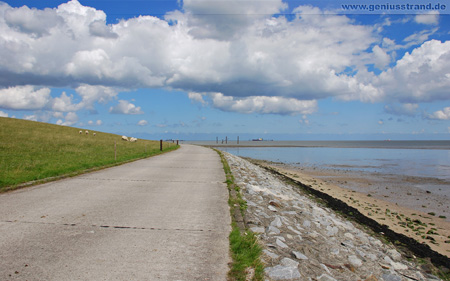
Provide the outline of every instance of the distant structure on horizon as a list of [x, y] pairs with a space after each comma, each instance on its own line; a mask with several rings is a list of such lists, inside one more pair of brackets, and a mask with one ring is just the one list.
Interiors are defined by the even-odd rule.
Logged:
[[266, 140], [262, 138], [256, 138], [258, 139], [253, 139], [250, 141], [273, 141], [273, 139], [271, 140]]

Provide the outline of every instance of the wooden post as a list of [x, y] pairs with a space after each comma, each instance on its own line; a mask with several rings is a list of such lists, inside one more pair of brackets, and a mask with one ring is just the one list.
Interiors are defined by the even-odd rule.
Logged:
[[239, 144], [239, 135], [237, 138], [237, 144]]
[[216, 144], [218, 144], [218, 137], [216, 137]]
[[116, 154], [117, 156], [116, 149], [116, 142], [115, 140], [114, 147], [114, 156], [116, 162]]
[[163, 141], [161, 138], [160, 143], [160, 151], [164, 150], [163, 149]]
[[227, 137], [226, 135], [225, 143], [227, 144]]
[[177, 140], [177, 145], [179, 145], [179, 140]]

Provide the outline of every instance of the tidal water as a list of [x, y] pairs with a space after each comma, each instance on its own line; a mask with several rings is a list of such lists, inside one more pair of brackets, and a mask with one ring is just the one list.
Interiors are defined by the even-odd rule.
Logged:
[[[226, 145], [219, 144], [218, 149], [240, 156], [283, 163], [296, 166], [318, 167], [328, 169], [334, 169], [409, 176], [429, 177], [450, 180], [450, 141], [314, 141], [292, 141], [288, 142], [270, 141], [244, 142], [237, 143], [229, 141]], [[211, 142], [196, 143], [213, 146], [217, 145], [215, 141]]]

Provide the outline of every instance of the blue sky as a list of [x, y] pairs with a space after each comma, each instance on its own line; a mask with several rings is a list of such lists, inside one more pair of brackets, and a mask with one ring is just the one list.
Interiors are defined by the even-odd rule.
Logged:
[[[67, 1], [10, 1], [0, 2], [0, 117], [18, 118], [152, 139], [211, 139], [228, 137], [246, 139], [261, 137], [274, 140], [383, 139], [450, 139], [450, 6], [436, 10], [377, 10], [373, 12], [341, 9], [343, 4], [365, 4], [378, 5], [377, 1], [290, 1], [272, 0], [250, 1], [187, 0], [183, 1], [121, 1], [117, 0]], [[438, 1], [388, 1], [397, 5], [409, 3], [437, 6]]]

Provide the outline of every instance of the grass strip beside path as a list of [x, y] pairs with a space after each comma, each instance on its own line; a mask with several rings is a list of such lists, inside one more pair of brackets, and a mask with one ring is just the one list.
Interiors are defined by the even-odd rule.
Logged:
[[260, 258], [262, 252], [262, 248], [258, 243], [258, 239], [256, 235], [246, 228], [242, 218], [247, 207], [247, 203], [242, 197], [240, 193], [240, 189], [234, 182], [234, 178], [231, 172], [231, 170], [223, 154], [218, 150], [214, 149], [220, 156], [222, 161], [227, 180], [226, 181], [229, 192], [229, 203], [232, 220], [232, 230], [229, 236], [231, 254], [233, 259], [228, 276], [229, 280], [245, 281], [246, 280], [264, 280], [264, 266]]
[[[0, 117], [0, 192], [11, 190], [27, 185], [44, 182], [62, 177], [76, 175], [88, 171], [120, 164], [177, 149], [177, 145], [169, 143], [163, 143], [163, 150], [161, 153], [159, 141], [139, 140], [135, 142], [122, 141], [121, 136], [97, 131], [90, 131], [87, 135], [84, 129], [56, 125], [18, 119]], [[81, 129], [82, 134], [78, 133]]]

